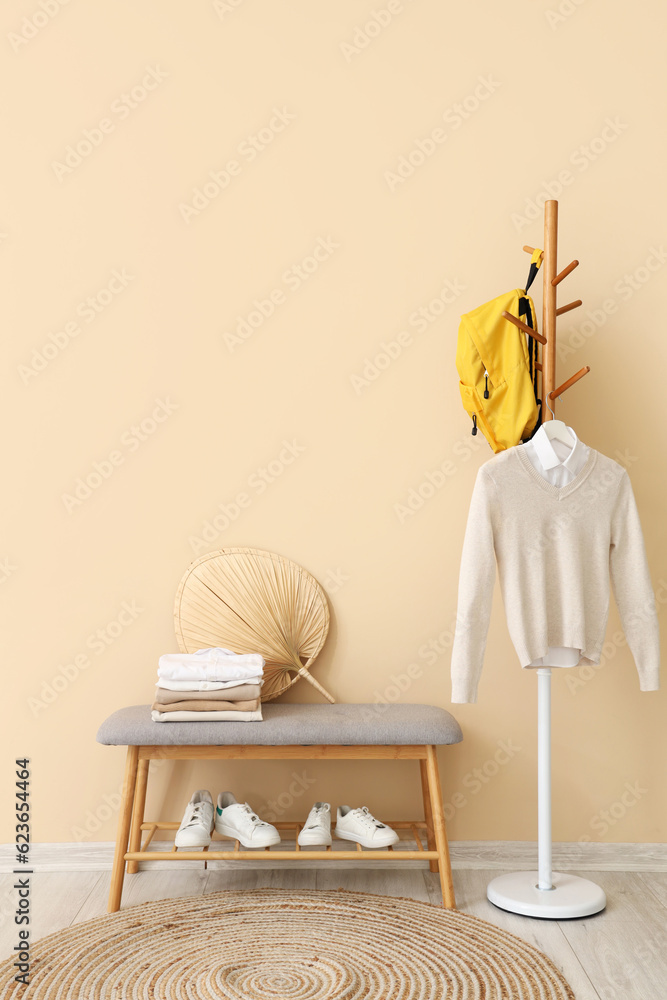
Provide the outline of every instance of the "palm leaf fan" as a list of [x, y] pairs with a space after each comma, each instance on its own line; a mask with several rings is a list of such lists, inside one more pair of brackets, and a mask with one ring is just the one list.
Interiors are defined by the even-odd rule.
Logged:
[[316, 579], [299, 565], [275, 553], [246, 547], [223, 549], [203, 556], [191, 563], [181, 581], [176, 595], [174, 613], [176, 637], [181, 652], [192, 653], [201, 648], [224, 647], [239, 653], [260, 653], [266, 661], [262, 691], [262, 702], [276, 698], [304, 676], [330, 703], [336, 701], [310, 673], [310, 667], [323, 646], [328, 632], [330, 616], [326, 595]]

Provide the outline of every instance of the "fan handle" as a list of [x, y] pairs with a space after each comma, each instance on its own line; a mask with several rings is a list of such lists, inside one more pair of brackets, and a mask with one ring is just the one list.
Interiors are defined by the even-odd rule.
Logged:
[[302, 666], [297, 669], [297, 673], [312, 685], [332, 704], [336, 703], [335, 698], [312, 676], [308, 670], [307, 670]]

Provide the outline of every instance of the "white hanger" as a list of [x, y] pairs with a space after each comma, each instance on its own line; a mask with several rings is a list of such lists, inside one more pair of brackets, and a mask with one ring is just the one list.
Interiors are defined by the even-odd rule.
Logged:
[[549, 403], [548, 395], [545, 402], [547, 406], [554, 417], [553, 420], [543, 422], [536, 433], [535, 437], [541, 436], [546, 438], [550, 441], [557, 440], [571, 449], [575, 446], [575, 439], [564, 422], [555, 418], [555, 414]]

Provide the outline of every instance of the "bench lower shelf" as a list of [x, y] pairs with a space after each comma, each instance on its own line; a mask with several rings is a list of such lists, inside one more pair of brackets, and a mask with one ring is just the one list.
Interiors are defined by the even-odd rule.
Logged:
[[310, 860], [331, 860], [335, 861], [354, 860], [437, 860], [439, 856], [437, 851], [400, 850], [391, 852], [387, 850], [363, 850], [358, 851], [346, 850], [342, 851], [320, 850], [263, 850], [259, 849], [245, 850], [235, 851], [184, 851], [162, 852], [127, 852], [124, 856], [124, 860], [137, 862], [152, 861], [188, 860], [195, 861], [236, 860]]
[[[298, 836], [303, 826], [302, 822], [277, 822], [273, 824], [277, 830], [292, 831], [296, 846], [291, 850], [276, 846], [264, 848], [244, 849], [237, 840], [231, 850], [212, 846], [198, 850], [174, 847], [171, 851], [153, 851], [148, 848], [155, 834], [160, 831], [174, 831], [179, 829], [180, 824], [176, 822], [145, 822], [141, 824], [141, 831], [149, 831], [139, 851], [127, 851], [124, 856], [125, 861], [155, 861], [186, 860], [207, 862], [217, 860], [360, 860], [414, 860], [437, 861], [439, 856], [437, 850], [430, 850], [422, 845], [420, 832], [423, 832], [428, 843], [428, 834], [426, 821], [394, 821], [386, 824], [394, 829], [411, 830], [417, 848], [401, 848], [400, 843], [386, 849], [365, 849], [357, 843], [356, 848], [335, 849], [331, 846], [316, 848], [302, 848], [298, 843]], [[346, 844], [350, 842], [337, 839], [333, 835], [334, 843]], [[212, 843], [226, 843], [223, 839]]]
[[[189, 746], [150, 747], [128, 746], [126, 765], [110, 889], [108, 911], [115, 912], [120, 908], [125, 870], [130, 874], [136, 874], [140, 862], [177, 861], [207, 862], [212, 861], [390, 861], [420, 860], [428, 863], [430, 870], [439, 873], [444, 907], [454, 909], [455, 903], [442, 797], [435, 746], [317, 746], [290, 747], [274, 746], [249, 747]], [[279, 846], [244, 850], [238, 841], [215, 839], [210, 847], [199, 850], [178, 849], [149, 851], [149, 845], [157, 831], [177, 831], [180, 823], [143, 820], [150, 760], [163, 756], [173, 759], [192, 759], [195, 750], [197, 759], [256, 758], [260, 749], [262, 758], [279, 759], [296, 755], [321, 759], [413, 759], [419, 761], [424, 808], [424, 820], [390, 822], [390, 827], [411, 832], [415, 847], [401, 849], [400, 843], [386, 849], [365, 849], [359, 844], [348, 848], [349, 841], [335, 840], [346, 845], [343, 849], [302, 847], [297, 844], [303, 822], [275, 822], [277, 829], [292, 831], [289, 840], [295, 840], [294, 850]], [[230, 849], [223, 848], [224, 843], [235, 845]]]

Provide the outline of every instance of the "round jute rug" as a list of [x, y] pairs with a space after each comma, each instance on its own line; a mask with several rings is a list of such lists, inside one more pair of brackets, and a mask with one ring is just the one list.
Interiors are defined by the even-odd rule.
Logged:
[[143, 904], [72, 927], [34, 943], [30, 986], [15, 983], [13, 959], [0, 965], [0, 997], [37, 1000], [237, 1000], [574, 1000], [574, 994], [549, 959], [524, 941], [474, 917], [416, 901], [360, 893], [261, 889], [257, 891], [224, 891], [215, 894]]

